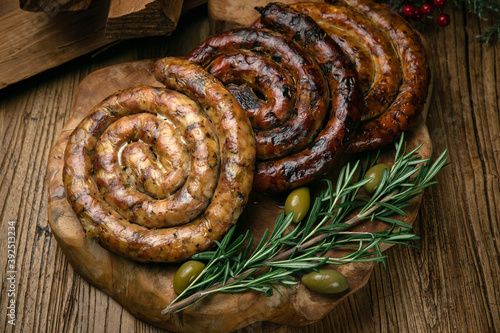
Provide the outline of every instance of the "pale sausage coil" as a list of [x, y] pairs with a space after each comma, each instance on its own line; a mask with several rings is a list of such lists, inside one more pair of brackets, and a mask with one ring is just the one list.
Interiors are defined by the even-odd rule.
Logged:
[[64, 182], [68, 199], [89, 237], [97, 238], [102, 246], [132, 260], [147, 262], [178, 262], [206, 249], [223, 236], [236, 221], [244, 208], [251, 190], [255, 160], [255, 146], [252, 129], [243, 109], [223, 85], [198, 66], [185, 60], [166, 57], [156, 63], [156, 73], [168, 89], [139, 86], [115, 93], [96, 106], [71, 134], [65, 153]]

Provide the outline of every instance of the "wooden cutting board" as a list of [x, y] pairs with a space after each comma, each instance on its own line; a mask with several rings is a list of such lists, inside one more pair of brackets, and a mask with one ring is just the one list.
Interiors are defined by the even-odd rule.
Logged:
[[[249, 292], [238, 294], [216, 294], [208, 297], [180, 313], [164, 316], [160, 313], [175, 296], [172, 285], [174, 275], [179, 264], [141, 264], [123, 258], [102, 248], [95, 240], [86, 238], [79, 221], [67, 201], [62, 179], [64, 152], [69, 135], [94, 105], [115, 91], [139, 84], [161, 85], [154, 80], [151, 70], [154, 60], [145, 60], [112, 66], [92, 73], [83, 80], [78, 90], [72, 114], [51, 152], [48, 165], [49, 221], [54, 236], [74, 269], [89, 282], [115, 299], [133, 315], [156, 326], [178, 332], [190, 332], [200, 330], [208, 332], [230, 332], [256, 321], [265, 321], [296, 326], [305, 325], [319, 320], [328, 314], [334, 307], [366, 284], [373, 268], [373, 263], [347, 264], [336, 268], [346, 276], [351, 288], [343, 295], [321, 295], [310, 291], [300, 284], [290, 289], [281, 289], [283, 296], [276, 293], [270, 298], [256, 292]], [[240, 231], [248, 229], [259, 239], [265, 228], [271, 228], [284, 203], [284, 196], [267, 196], [253, 193], [238, 223]], [[423, 142], [420, 152], [423, 158], [431, 157], [431, 141], [423, 119], [406, 135], [409, 150]], [[411, 225], [416, 218], [421, 200], [419, 196], [407, 210], [408, 216], [402, 220]], [[366, 222], [355, 228], [359, 230], [372, 231], [388, 228], [384, 223]], [[391, 146], [382, 153], [381, 161], [391, 161], [394, 151]], [[327, 176], [333, 179], [336, 170], [332, 170], [332, 174]], [[313, 189], [320, 185], [312, 184]]]
[[[220, 33], [220, 32], [236, 28], [247, 27], [254, 23], [259, 16], [259, 13], [253, 8], [258, 7], [264, 7], [273, 0], [255, 0], [251, 1], [243, 0], [208, 0], [208, 8], [211, 21], [211, 25], [212, 33]], [[323, 0], [282, 0], [278, 2], [288, 4], [302, 2], [326, 2]]]

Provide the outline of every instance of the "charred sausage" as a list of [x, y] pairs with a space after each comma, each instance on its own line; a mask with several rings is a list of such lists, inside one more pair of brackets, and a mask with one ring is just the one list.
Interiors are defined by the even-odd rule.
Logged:
[[361, 117], [361, 95], [358, 76], [354, 68], [340, 48], [326, 32], [311, 18], [281, 3], [272, 3], [263, 8], [256, 8], [262, 15], [253, 27], [263, 27], [277, 31], [296, 42], [317, 61], [328, 82], [330, 89], [330, 103], [329, 118], [322, 130], [307, 149], [280, 160], [258, 163], [256, 167], [255, 184], [256, 189], [269, 188], [282, 190], [288, 188], [293, 182], [293, 187], [301, 186], [323, 174], [331, 168], [350, 144]]
[[[357, 74], [354, 69], [335, 42], [311, 19], [283, 5], [273, 4], [261, 10], [262, 21], [252, 28], [232, 30], [209, 38], [188, 55], [187, 59], [199, 63], [226, 84], [238, 84], [240, 88], [233, 85], [229, 87], [245, 107], [250, 117], [254, 117], [256, 108], [266, 105], [251, 95], [246, 86], [267, 91], [268, 85], [261, 82], [281, 81], [279, 73], [267, 69], [272, 67], [264, 65], [249, 56], [249, 52], [257, 53], [256, 57], [264, 55], [285, 68], [285, 73], [289, 73], [294, 77], [297, 93], [297, 101], [306, 100], [303, 107], [297, 107], [297, 116], [306, 119], [309, 123], [311, 117], [319, 117], [320, 112], [315, 112], [319, 106], [325, 109], [326, 119], [318, 118], [322, 126], [313, 131], [291, 118], [276, 130], [265, 131], [255, 126], [258, 163], [254, 179], [254, 189], [267, 192], [278, 192], [306, 184], [326, 172], [337, 160], [350, 143], [360, 118], [361, 99]], [[320, 87], [318, 79], [325, 76], [328, 87], [320, 89], [324, 93], [311, 95], [317, 88], [308, 90], [309, 98], [301, 96], [301, 85], [312, 87]], [[297, 78], [293, 73], [301, 73], [311, 62], [318, 65], [320, 70], [307, 70], [313, 77], [301, 75]], [[264, 154], [272, 148], [260, 149], [261, 145], [268, 143], [280, 150], [282, 154]], [[287, 136], [285, 140], [260, 135], [270, 133], [295, 133]], [[295, 57], [291, 51], [304, 54], [301, 61], [290, 61]], [[295, 149], [285, 150], [281, 148], [282, 141], [289, 143]], [[237, 58], [252, 60], [238, 63], [233, 60]], [[282, 123], [284, 117], [276, 117], [276, 123]], [[258, 64], [250, 68], [249, 63]], [[281, 45], [290, 45], [287, 49]], [[273, 94], [265, 92], [265, 96]], [[289, 66], [296, 63], [297, 67]], [[256, 121], [251, 122], [256, 126]]]
[[[394, 140], [403, 132], [409, 129], [423, 110], [427, 96], [430, 79], [430, 73], [420, 36], [406, 21], [385, 5], [369, 0], [344, 0], [331, 4], [310, 3], [306, 4], [294, 4], [292, 7], [312, 17], [338, 42], [354, 63], [359, 64], [357, 68], [365, 83], [372, 82], [365, 92], [365, 105], [367, 112], [364, 117], [358, 133], [347, 151], [353, 153], [379, 148]], [[368, 80], [371, 67], [363, 65], [369, 56], [372, 60], [374, 72]], [[357, 47], [362, 44], [366, 47]]]
[[343, 49], [346, 54], [355, 64], [359, 76], [364, 78], [364, 84], [369, 83], [364, 95], [364, 113], [361, 118], [363, 122], [380, 116], [389, 106], [398, 92], [402, 76], [400, 63], [397, 55], [387, 34], [375, 26], [371, 20], [351, 7], [343, 6], [335, 6], [328, 4], [310, 4], [299, 3], [291, 6], [314, 19]]
[[[284, 71], [283, 80], [290, 76], [295, 80], [293, 84], [286, 82], [277, 86], [277, 91], [273, 93], [262, 92], [266, 95], [277, 95], [286, 100], [295, 91], [297, 96], [293, 105], [287, 110], [279, 110], [279, 99], [274, 102], [268, 100], [266, 104], [271, 106], [270, 112], [259, 111], [261, 119], [254, 120], [254, 123], [268, 122], [268, 126], [264, 128], [254, 127], [255, 135], [258, 160], [268, 160], [280, 158], [296, 152], [307, 147], [320, 130], [327, 113], [327, 104], [328, 87], [319, 67], [312, 57], [303, 51], [299, 45], [288, 40], [280, 34], [268, 30], [244, 28], [229, 31], [210, 37], [192, 51], [186, 58], [205, 67], [212, 74], [216, 75], [223, 72], [216, 69], [221, 66], [233, 69], [225, 74], [237, 73], [242, 75], [232, 77], [231, 82], [252, 84], [247, 72], [259, 73], [254, 77], [257, 82], [253, 87], [260, 87], [261, 93], [264, 86], [272, 84], [261, 83], [269, 80], [274, 81], [282, 80], [273, 78], [277, 64]], [[241, 56], [224, 56], [238, 52]], [[257, 115], [248, 114], [250, 118], [256, 118]], [[247, 56], [249, 51], [254, 52], [253, 56]], [[276, 65], [268, 66], [273, 61]], [[227, 82], [230, 80], [219, 77]], [[210, 65], [215, 61], [214, 66]]]

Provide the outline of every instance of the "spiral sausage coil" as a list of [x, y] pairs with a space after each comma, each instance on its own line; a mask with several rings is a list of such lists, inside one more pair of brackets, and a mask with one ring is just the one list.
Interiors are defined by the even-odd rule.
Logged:
[[401, 17], [384, 4], [380, 4], [370, 0], [344, 0], [332, 3], [298, 3], [290, 6], [296, 10], [311, 17], [323, 28], [342, 49], [354, 64], [359, 75], [364, 95], [364, 111], [359, 131], [346, 152], [353, 153], [380, 148], [398, 138], [401, 133], [408, 130], [421, 113], [426, 102], [430, 80], [430, 70], [427, 63], [420, 35]]
[[226, 85], [246, 110], [255, 131], [257, 155], [254, 190], [267, 192], [279, 192], [306, 184], [329, 170], [351, 142], [360, 119], [361, 95], [358, 85], [358, 75], [335, 42], [310, 18], [282, 4], [273, 3], [261, 10], [262, 21], [251, 28], [245, 28], [228, 31], [208, 38], [187, 56], [188, 60], [198, 63]]
[[166, 88], [137, 86], [115, 93], [94, 107], [71, 134], [66, 150], [63, 177], [68, 200], [89, 237], [96, 238], [102, 246], [124, 257], [141, 262], [179, 262], [207, 249], [224, 235], [237, 220], [245, 206], [252, 188], [260, 192], [279, 192], [306, 184], [327, 172], [345, 151], [352, 153], [378, 148], [392, 141], [411, 126], [424, 107], [430, 75], [419, 35], [400, 17], [385, 6], [366, 0], [343, 0], [334, 4], [300, 3], [289, 6], [275, 2], [257, 9], [261, 15], [251, 28], [236, 29], [209, 37], [184, 59], [167, 58], [156, 61], [153, 74]]
[[255, 146], [252, 129], [243, 109], [222, 84], [195, 64], [182, 59], [166, 58], [156, 62], [156, 74], [167, 88], [137, 86], [114, 94], [98, 104], [71, 134], [65, 153], [64, 182], [68, 199], [89, 237], [97, 238], [102, 246], [127, 258], [143, 262], [179, 262], [205, 250], [234, 224], [244, 208], [251, 190], [255, 160]]

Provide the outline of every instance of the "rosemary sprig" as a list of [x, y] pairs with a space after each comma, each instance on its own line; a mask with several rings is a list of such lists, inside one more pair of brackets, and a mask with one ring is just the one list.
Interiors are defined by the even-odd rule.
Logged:
[[[403, 136], [396, 145], [395, 161], [390, 171], [385, 170], [377, 190], [369, 200], [358, 195], [359, 189], [371, 179], [363, 179], [368, 168], [375, 164], [378, 154], [372, 162], [368, 161], [364, 168], [359, 161], [351, 168], [350, 163], [342, 168], [335, 186], [327, 179], [327, 189], [316, 198], [307, 219], [292, 229], [291, 225], [293, 214], [286, 216], [282, 213], [277, 217], [272, 232], [267, 229], [255, 249], [251, 251], [254, 239], [248, 232], [233, 239], [235, 228], [233, 227], [217, 246], [216, 250], [195, 254], [192, 259], [208, 261], [202, 273], [175, 299], [162, 311], [162, 315], [183, 310], [199, 300], [213, 293], [232, 293], [253, 290], [271, 296], [278, 286], [290, 287], [298, 283], [295, 274], [301, 271], [314, 269], [326, 264], [338, 265], [354, 262], [379, 262], [385, 265], [385, 256], [382, 252], [381, 244], [403, 244], [412, 246], [408, 242], [419, 239], [411, 230], [411, 226], [390, 216], [395, 215], [405, 215], [404, 208], [409, 205], [411, 200], [421, 194], [424, 188], [435, 183], [432, 179], [446, 164], [446, 150], [432, 164], [429, 159], [422, 159], [417, 153], [421, 145], [407, 154]], [[363, 220], [380, 220], [391, 225], [390, 230], [377, 232], [354, 232], [347, 230]], [[336, 258], [327, 256], [327, 252], [336, 248], [352, 248], [352, 252], [342, 257]], [[349, 218], [355, 211], [359, 212], [353, 217]]]
[[500, 2], [492, 0], [454, 0], [455, 3], [460, 2], [464, 2], [469, 11], [470, 12], [475, 14], [482, 20], [488, 20], [487, 15], [488, 14], [493, 17], [489, 22], [489, 26], [479, 35], [477, 36], [478, 40], [485, 43], [486, 47], [496, 34], [498, 41], [500, 41]]

